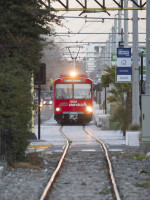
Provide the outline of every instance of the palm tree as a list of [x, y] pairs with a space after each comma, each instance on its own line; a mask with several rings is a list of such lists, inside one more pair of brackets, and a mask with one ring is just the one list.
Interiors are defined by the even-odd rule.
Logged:
[[111, 85], [111, 89], [110, 89], [106, 91], [112, 95], [106, 98], [109, 103], [111, 103], [110, 118], [113, 121], [119, 122], [120, 125], [124, 135], [125, 137], [125, 132], [131, 122], [131, 105], [132, 107], [131, 101], [132, 87], [131, 83], [117, 83], [115, 80], [116, 68], [114, 67], [109, 67], [107, 66], [106, 70], [105, 68], [105, 74], [106, 75], [102, 76], [102, 87], [106, 87], [109, 85]]

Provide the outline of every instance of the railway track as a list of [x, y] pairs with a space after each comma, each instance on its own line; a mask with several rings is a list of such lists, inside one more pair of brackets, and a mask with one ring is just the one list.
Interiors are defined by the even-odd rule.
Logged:
[[[96, 184], [101, 186], [97, 186], [96, 187], [95, 191], [96, 190], [100, 187], [100, 192], [96, 191], [97, 194], [99, 193], [99, 198], [101, 199], [105, 199], [104, 196], [106, 196], [106, 199], [114, 199], [121, 200], [121, 199], [117, 186], [114, 174], [113, 173], [112, 165], [109, 157], [109, 153], [104, 143], [99, 139], [94, 136], [91, 132], [87, 131], [85, 127], [82, 128], [82, 134], [88, 134], [88, 138], [90, 135], [90, 142], [95, 141], [101, 146], [98, 148], [102, 148], [101, 152], [99, 152], [91, 154], [91, 152], [87, 152], [85, 157], [85, 152], [79, 155], [80, 156], [76, 155], [79, 153], [68, 153], [71, 151], [68, 151], [70, 147], [74, 144], [75, 140], [72, 133], [69, 134], [69, 138], [68, 136], [65, 132], [64, 128], [60, 126], [60, 131], [66, 141], [66, 145], [64, 149], [64, 151], [60, 160], [46, 187], [45, 188], [40, 198], [40, 200], [49, 199], [57, 199], [53, 197], [56, 195], [50, 193], [56, 193], [52, 191], [56, 189], [63, 193], [63, 191], [60, 186], [64, 185], [62, 186], [68, 187], [68, 185], [73, 185], [72, 180], [78, 176], [75, 172], [80, 173], [82, 178], [84, 177], [86, 179], [79, 180], [79, 184], [78, 182], [78, 178], [74, 181], [76, 182], [74, 187], [78, 188], [78, 184], [82, 186], [79, 187], [87, 186], [81, 190], [84, 191], [88, 191], [86, 195], [90, 194], [88, 190], [91, 190], [91, 184]], [[62, 172], [63, 176], [62, 175], [60, 182], [59, 180], [59, 176], [57, 179], [56, 176], [58, 173], [58, 171], [61, 177], [61, 170], [60, 169], [64, 160], [65, 158], [65, 160], [63, 167], [61, 168], [65, 170]], [[87, 179], [89, 183], [89, 187], [85, 180]], [[65, 190], [69, 192], [65, 194], [67, 196], [71, 191]], [[96, 157], [100, 155], [100, 159]], [[56, 187], [54, 182], [54, 181], [56, 182]], [[58, 199], [60, 199], [61, 198], [59, 196]], [[63, 199], [64, 198], [62, 196], [61, 199]], [[88, 198], [85, 197], [85, 199], [89, 199]], [[92, 166], [95, 164], [95, 167]], [[88, 177], [86, 174], [87, 171]], [[96, 177], [96, 179], [94, 178], [92, 177]], [[83, 196], [84, 198], [84, 194], [82, 194]], [[71, 199], [75, 199], [77, 198], [73, 198]], [[88, 169], [93, 168], [90, 170]], [[51, 186], [54, 185], [54, 187]], [[83, 171], [84, 168], [84, 173]], [[69, 175], [66, 174], [71, 174]], [[104, 190], [105, 187], [105, 192]], [[107, 195], [105, 194], [108, 193]]]

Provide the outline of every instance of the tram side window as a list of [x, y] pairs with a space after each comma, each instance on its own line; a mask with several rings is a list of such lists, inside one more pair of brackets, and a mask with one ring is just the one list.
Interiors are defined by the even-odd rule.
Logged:
[[71, 99], [72, 97], [72, 84], [56, 84], [55, 94], [55, 98], [58, 99]]
[[91, 97], [91, 84], [74, 84], [74, 98], [77, 99], [90, 99]]

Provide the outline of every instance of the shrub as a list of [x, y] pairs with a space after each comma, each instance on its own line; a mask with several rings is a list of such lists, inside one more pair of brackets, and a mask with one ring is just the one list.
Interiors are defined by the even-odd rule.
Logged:
[[128, 130], [141, 130], [141, 128], [140, 124], [130, 124], [128, 128]]

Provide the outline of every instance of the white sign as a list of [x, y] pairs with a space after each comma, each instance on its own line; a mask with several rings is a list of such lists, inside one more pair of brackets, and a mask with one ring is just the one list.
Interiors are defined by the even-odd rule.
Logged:
[[117, 48], [117, 82], [131, 82], [131, 48]]

